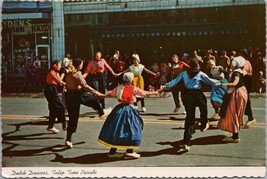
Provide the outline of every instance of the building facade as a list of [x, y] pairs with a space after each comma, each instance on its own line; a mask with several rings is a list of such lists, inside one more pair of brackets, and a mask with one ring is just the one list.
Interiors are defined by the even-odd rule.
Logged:
[[32, 1], [34, 2], [4, 0], [2, 8], [2, 55], [10, 60], [9, 66], [10, 70], [14, 72], [18, 66], [22, 65], [28, 56], [38, 56], [42, 63], [44, 68], [48, 69], [52, 60], [62, 60], [67, 53], [73, 56], [84, 57], [88, 59], [92, 58], [94, 50], [99, 50], [105, 55], [111, 54], [118, 49], [125, 53], [139, 53], [147, 61], [153, 58], [165, 58], [169, 53], [188, 52], [198, 49], [223, 49], [227, 50], [234, 49], [254, 47], [265, 49], [265, 4], [264, 0], [173, 0], [127, 0], [69, 1]]
[[118, 1], [78, 2], [64, 1], [64, 11], [66, 51], [75, 56], [87, 57], [91, 58], [93, 51], [98, 50], [102, 51], [105, 55], [111, 55], [117, 48], [125, 53], [139, 53], [146, 62], [153, 59], [165, 60], [169, 54], [174, 53], [190, 52], [194, 50], [201, 49], [233, 50], [234, 49], [259, 47], [265, 50], [265, 2], [261, 0], [191, 0], [134, 0], [130, 1], [124, 0]]
[[26, 58], [31, 57], [38, 56], [42, 63], [42, 66], [47, 69], [49, 67], [51, 59], [50, 53], [51, 51], [51, 20], [52, 6], [50, 2], [40, 2], [4, 1], [2, 7], [2, 57], [9, 60], [9, 71], [13, 72], [16, 71], [20, 72], [23, 71], [23, 66]]

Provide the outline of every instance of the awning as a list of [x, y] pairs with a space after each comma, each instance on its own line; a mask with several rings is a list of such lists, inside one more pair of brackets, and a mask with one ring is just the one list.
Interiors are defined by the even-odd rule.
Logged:
[[2, 14], [2, 20], [7, 20], [22, 19], [50, 19], [51, 17], [50, 13], [16, 13], [12, 14]]

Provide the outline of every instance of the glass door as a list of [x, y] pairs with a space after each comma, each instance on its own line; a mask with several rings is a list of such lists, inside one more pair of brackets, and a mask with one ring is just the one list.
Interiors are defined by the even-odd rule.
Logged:
[[50, 69], [50, 46], [48, 45], [36, 45], [36, 57], [37, 55], [40, 61], [41, 61], [41, 65], [42, 69], [46, 70]]

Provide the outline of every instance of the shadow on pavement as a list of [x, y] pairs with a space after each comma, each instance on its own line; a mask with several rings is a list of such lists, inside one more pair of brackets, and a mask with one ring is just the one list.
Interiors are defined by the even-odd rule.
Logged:
[[[66, 163], [85, 164], [95, 164], [111, 162], [122, 161], [128, 161], [125, 159], [122, 158], [124, 157], [118, 158], [109, 158], [107, 155], [107, 153], [102, 153], [88, 154], [72, 158], [63, 158], [65, 157], [57, 153], [55, 155], [55, 159], [50, 161], [55, 162]], [[162, 149], [164, 150], [153, 151], [149, 151], [139, 152], [142, 158], [145, 157], [150, 157], [162, 155], [181, 155], [187, 152], [185, 151], [180, 151], [180, 146], [182, 143], [182, 141], [183, 140], [172, 143], [171, 142], [172, 148]]]
[[[36, 139], [36, 136], [48, 135], [52, 134], [50, 135], [55, 135], [51, 133], [37, 133], [37, 134], [21, 135], [6, 136], [6, 134], [4, 134], [2, 135], [3, 141], [3, 143], [7, 141], [11, 141], [11, 140], [15, 141], [20, 140], [33, 140], [48, 139], [65, 139], [61, 137], [37, 137]], [[10, 134], [9, 132], [8, 134]]]
[[118, 161], [123, 160], [123, 158], [109, 158], [107, 155], [107, 153], [102, 153], [88, 154], [72, 158], [63, 158], [65, 157], [57, 153], [55, 153], [55, 159], [50, 161], [53, 162], [68, 163], [83, 164], [93, 164], [104, 163]]
[[[106, 153], [100, 153], [88, 154], [72, 158], [64, 158], [64, 156], [57, 153], [55, 155], [55, 159], [50, 161], [53, 162], [67, 163], [84, 164], [95, 164], [111, 162], [122, 161], [126, 159], [120, 158], [109, 158]], [[169, 142], [170, 141], [164, 142], [159, 142], [155, 144], [164, 145], [168, 145], [172, 147], [156, 151], [147, 151], [139, 152], [142, 158], [145, 157], [151, 157], [163, 155], [181, 155], [187, 153], [187, 151], [185, 151], [179, 146], [183, 144], [183, 140], [179, 140], [181, 141]], [[212, 136], [199, 138], [192, 140], [192, 145], [207, 145], [220, 144], [224, 144], [226, 143], [221, 140], [226, 136], [220, 135], [216, 136]]]
[[[222, 144], [226, 144], [226, 142], [223, 142], [223, 140], [225, 137], [225, 135], [215, 135], [217, 136], [212, 136], [202, 137], [191, 140], [191, 146], [196, 145], [211, 145]], [[170, 145], [174, 148], [179, 148], [178, 146], [184, 143], [183, 142], [181, 139], [180, 141], [170, 142], [169, 141], [165, 142], [159, 142], [156, 144], [165, 145]]]
[[[4, 149], [2, 151], [3, 156], [7, 156], [11, 158], [13, 157], [26, 156], [32, 156], [47, 155], [54, 154], [56, 152], [61, 152], [66, 150], [68, 149], [64, 146], [66, 145], [56, 145], [48, 147], [38, 149], [20, 150], [11, 150], [18, 146], [21, 144], [17, 144], [8, 142], [4, 142], [2, 143], [11, 144], [11, 146]], [[46, 153], [42, 154], [44, 152], [49, 152], [51, 153]]]
[[86, 117], [93, 118], [97, 116], [98, 116], [97, 112], [88, 112], [78, 115], [81, 117]]
[[141, 116], [159, 116], [174, 115], [184, 115], [184, 113], [145, 113], [141, 112], [141, 114], [140, 112]]
[[21, 126], [34, 125], [46, 125], [47, 126], [48, 125], [48, 121], [36, 121], [38, 122], [34, 121], [31, 121], [29, 122], [20, 123], [16, 124], [6, 124], [9, 126], [15, 126], [15, 131], [13, 132], [19, 131], [21, 127]]
[[[17, 147], [21, 145], [21, 144], [10, 142], [11, 141], [22, 141], [22, 140], [31, 142], [32, 141], [37, 140], [37, 141], [41, 140], [54, 139], [65, 139], [61, 137], [52, 136], [53, 134], [49, 132], [47, 133], [39, 133], [24, 135], [15, 135], [9, 136], [10, 134], [14, 134], [20, 130], [21, 126], [30, 125], [47, 125], [47, 121], [42, 121], [34, 122], [30, 121], [32, 122], [28, 122], [16, 124], [7, 124], [16, 128], [13, 131], [5, 133], [2, 134], [2, 144], [4, 144], [9, 145], [8, 147], [4, 148], [3, 145], [1, 146], [3, 147], [2, 154], [3, 156], [7, 156], [11, 158], [17, 156], [26, 156], [47, 155], [52, 154], [55, 152], [59, 152], [63, 151], [67, 149], [64, 145], [55, 145], [53, 146], [36, 149], [22, 150], [13, 150]], [[44, 152], [50, 152], [52, 153], [47, 153], [41, 154]], [[51, 137], [49, 136], [42, 136], [45, 135], [51, 135]]]
[[221, 144], [225, 144], [227, 143], [222, 140], [227, 136], [223, 135], [218, 135], [216, 136], [210, 136], [198, 138], [192, 140], [191, 143], [193, 145], [212, 145]]

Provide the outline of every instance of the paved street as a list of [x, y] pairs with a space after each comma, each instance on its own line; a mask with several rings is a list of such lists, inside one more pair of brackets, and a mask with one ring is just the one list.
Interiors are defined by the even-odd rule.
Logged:
[[[178, 147], [182, 143], [184, 118], [183, 107], [178, 114], [172, 113], [174, 106], [171, 95], [167, 93], [167, 97], [149, 97], [145, 100], [147, 109], [147, 113], [141, 113], [145, 124], [143, 134], [143, 139], [139, 151], [141, 158], [137, 160], [109, 159], [106, 155], [109, 149], [99, 144], [96, 140], [104, 120], [98, 119], [96, 112], [89, 108], [82, 106], [80, 114], [81, 114], [77, 132], [73, 136], [74, 149], [67, 149], [64, 145], [65, 137], [66, 133], [62, 131], [58, 134], [52, 134], [46, 131], [47, 124], [48, 110], [47, 103], [42, 94], [29, 95], [25, 94], [17, 97], [5, 95], [2, 99], [2, 114], [3, 160], [2, 164], [4, 168], [7, 167], [149, 167], [168, 167], [191, 167], [241, 167], [243, 171], [253, 171], [255, 167], [261, 171], [257, 175], [265, 174], [265, 129], [266, 125], [265, 120], [265, 96], [253, 95], [252, 100], [253, 111], [257, 122], [249, 129], [241, 129], [240, 134], [241, 143], [235, 144], [222, 142], [223, 136], [231, 135], [218, 129], [213, 125], [205, 132], [201, 132], [198, 128], [193, 136], [191, 150], [186, 153]], [[117, 103], [116, 99], [108, 98], [106, 101], [106, 106], [114, 107]], [[209, 117], [214, 112], [209, 102]], [[61, 128], [61, 124], [56, 124], [57, 128]], [[199, 117], [198, 109], [195, 116]], [[244, 122], [248, 119], [245, 117]]]

